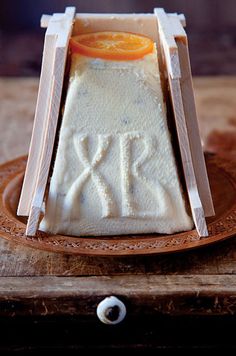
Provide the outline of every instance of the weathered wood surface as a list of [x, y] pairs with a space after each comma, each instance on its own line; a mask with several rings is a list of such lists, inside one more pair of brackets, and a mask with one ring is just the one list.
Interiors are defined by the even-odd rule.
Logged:
[[[46, 299], [50, 299], [50, 293], [55, 296], [56, 288], [60, 289], [64, 285], [69, 301], [72, 295], [70, 289], [78, 290], [83, 287], [83, 294], [93, 294], [92, 285], [96, 291], [103, 289], [103, 295], [115, 292], [119, 295], [135, 295], [140, 287], [141, 303], [145, 303], [144, 295], [148, 295], [151, 304], [151, 292], [155, 290], [163, 294], [163, 298], [172, 295], [172, 299], [178, 300], [177, 295], [186, 293], [192, 296], [188, 301], [190, 311], [192, 297], [198, 300], [196, 291], [214, 297], [227, 295], [226, 302], [232, 300], [235, 304], [236, 266], [236, 239], [233, 238], [222, 243], [199, 250], [171, 255], [122, 258], [88, 257], [79, 257], [45, 252], [29, 248], [0, 239], [0, 275], [1, 301], [5, 294], [7, 300], [12, 287], [14, 293], [20, 297], [22, 291], [32, 287], [31, 302], [29, 293], [27, 297], [31, 304], [41, 289]], [[198, 114], [200, 121], [200, 130], [205, 149], [215, 151], [232, 159], [236, 159], [236, 78], [195, 78], [194, 83]], [[23, 154], [27, 153], [31, 131], [37, 92], [38, 81], [33, 79], [0, 79], [0, 161], [2, 162]], [[120, 282], [125, 289], [126, 282], [130, 292], [118, 288]], [[201, 312], [207, 312], [207, 302]], [[139, 299], [130, 299], [136, 304]], [[25, 282], [25, 287], [18, 287]], [[171, 282], [176, 292], [170, 287]], [[145, 288], [141, 291], [143, 281]], [[230, 306], [227, 313], [231, 313]], [[78, 301], [80, 296], [76, 293]], [[69, 286], [74, 283], [74, 287]], [[10, 303], [8, 310], [10, 312]]]
[[1, 239], [0, 275], [4, 277], [13, 276], [92, 276], [104, 276], [134, 274], [132, 275], [153, 274], [160, 275], [197, 274], [222, 275], [226, 274], [232, 275], [236, 275], [236, 261], [235, 257], [236, 243], [235, 239], [224, 242], [220, 244], [196, 251], [166, 256], [124, 257], [111, 258], [105, 257], [82, 257], [43, 252], [11, 243]]
[[109, 295], [114, 294], [121, 297], [128, 307], [129, 316], [147, 314], [196, 315], [217, 315], [234, 314], [236, 310], [236, 280], [235, 276], [190, 275], [186, 276], [178, 275], [169, 276], [145, 275], [140, 276], [129, 275], [125, 276], [94, 276], [77, 278], [73, 277], [31, 277], [27, 278], [17, 277], [0, 278], [0, 316], [9, 315], [9, 305], [13, 316], [18, 315], [30, 316], [41, 315], [96, 315], [96, 306], [100, 300]]

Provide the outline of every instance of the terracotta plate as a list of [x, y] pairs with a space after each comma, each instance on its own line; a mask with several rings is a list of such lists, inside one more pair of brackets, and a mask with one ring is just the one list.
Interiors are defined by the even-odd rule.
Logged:
[[155, 234], [103, 237], [77, 237], [57, 235], [49, 235], [39, 231], [36, 237], [27, 237], [25, 234], [25, 223], [24, 219], [17, 217], [16, 212], [24, 172], [26, 164], [26, 157], [22, 157], [6, 163], [0, 167], [0, 236], [5, 239], [9, 240], [36, 248], [54, 252], [59, 252], [69, 254], [111, 256], [120, 255], [143, 255], [175, 252], [199, 247], [220, 241], [233, 236], [236, 232], [236, 164], [224, 160], [216, 156], [206, 156], [208, 172], [212, 190], [216, 216], [208, 219], [208, 223], [209, 237], [203, 238], [198, 237], [196, 230], [170, 235], [161, 235]]

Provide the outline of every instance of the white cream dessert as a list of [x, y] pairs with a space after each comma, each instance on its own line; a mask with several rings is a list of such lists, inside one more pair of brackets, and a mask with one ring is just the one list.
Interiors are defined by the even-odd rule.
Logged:
[[66, 98], [55, 161], [47, 198], [45, 215], [40, 225], [40, 229], [52, 233], [60, 233], [68, 235], [116, 235], [136, 233], [171, 233], [189, 230], [193, 227], [192, 219], [187, 213], [185, 200], [183, 195], [167, 123], [166, 111], [162, 93], [156, 49], [153, 45], [150, 51], [139, 58], [125, 60], [113, 58], [97, 58], [79, 53], [72, 53], [69, 85]]

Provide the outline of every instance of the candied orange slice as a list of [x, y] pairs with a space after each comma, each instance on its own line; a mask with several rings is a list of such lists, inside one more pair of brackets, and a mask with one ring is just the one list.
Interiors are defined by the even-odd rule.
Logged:
[[84, 34], [72, 37], [70, 41], [70, 46], [72, 53], [79, 53], [86, 56], [105, 59], [112, 60], [133, 60], [141, 58], [147, 54], [152, 52], [154, 43], [150, 38], [144, 36], [131, 33], [123, 32], [115, 32], [107, 31], [105, 32], [100, 32]]

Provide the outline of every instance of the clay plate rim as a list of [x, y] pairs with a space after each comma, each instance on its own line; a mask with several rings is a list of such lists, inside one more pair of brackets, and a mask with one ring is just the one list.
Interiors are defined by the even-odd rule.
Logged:
[[27, 159], [27, 157], [20, 157], [12, 161], [7, 162], [0, 166], [0, 236], [10, 241], [22, 244], [34, 248], [51, 252], [80, 255], [107, 256], [144, 255], [178, 252], [193, 249], [215, 243], [231, 237], [236, 234], [236, 171], [235, 163], [225, 160], [216, 156], [206, 156], [208, 172], [217, 172], [218, 185], [221, 186], [221, 180], [226, 181], [230, 189], [230, 196], [235, 194], [232, 198], [230, 203], [224, 207], [224, 212], [219, 214], [214, 218], [209, 218], [208, 223], [209, 237], [199, 238], [195, 229], [191, 231], [169, 235], [148, 234], [113, 237], [77, 237], [58, 235], [49, 235], [39, 231], [35, 237], [29, 237], [25, 235], [25, 224], [16, 216], [17, 196], [16, 190], [19, 194]]

